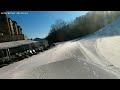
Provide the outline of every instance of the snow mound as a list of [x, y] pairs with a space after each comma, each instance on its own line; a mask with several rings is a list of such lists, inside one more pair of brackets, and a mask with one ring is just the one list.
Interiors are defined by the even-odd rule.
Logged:
[[106, 66], [113, 66], [113, 68], [118, 69], [116, 70], [120, 71], [119, 67], [120, 69], [120, 18], [117, 19], [117, 20], [101, 29], [93, 34], [87, 37], [82, 39], [83, 40], [79, 40], [80, 48], [82, 48], [82, 51], [85, 53], [83, 53], [86, 58], [87, 61], [89, 58], [89, 61], [94, 62], [101, 65]]
[[112, 23], [108, 25], [96, 32], [95, 33], [96, 36], [102, 36], [106, 37], [107, 36], [113, 36], [120, 35], [120, 18], [117, 19], [117, 20]]

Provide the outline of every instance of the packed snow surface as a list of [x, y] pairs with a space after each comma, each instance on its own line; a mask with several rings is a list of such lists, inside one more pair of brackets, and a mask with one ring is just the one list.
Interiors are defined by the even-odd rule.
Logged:
[[81, 39], [81, 38], [65, 42], [59, 44], [59, 43], [53, 48], [44, 52], [21, 61], [11, 64], [0, 69], [0, 78], [3, 79], [8, 79], [6, 78], [13, 79], [60, 79], [115, 79], [120, 78], [120, 17], [119, 19], [103, 28], [91, 35], [89, 35]]

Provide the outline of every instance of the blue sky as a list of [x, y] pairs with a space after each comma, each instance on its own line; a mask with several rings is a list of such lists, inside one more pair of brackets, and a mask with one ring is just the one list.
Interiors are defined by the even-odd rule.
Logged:
[[[18, 25], [20, 25], [22, 27], [23, 31], [24, 34], [27, 35], [28, 38], [37, 38], [35, 37], [43, 38], [47, 35], [49, 31], [52, 24], [54, 24], [57, 19], [61, 19], [67, 22], [69, 22], [75, 19], [77, 17], [85, 14], [89, 11], [20, 11], [12, 12], [13, 11], [9, 12], [11, 14], [8, 14], [8, 18], [9, 17], [13, 20], [17, 21]], [[19, 12], [20, 14], [17, 13]]]

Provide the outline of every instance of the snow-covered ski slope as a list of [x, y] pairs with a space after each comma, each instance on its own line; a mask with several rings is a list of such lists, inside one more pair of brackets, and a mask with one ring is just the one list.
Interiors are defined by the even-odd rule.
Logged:
[[0, 78], [2, 79], [6, 78], [13, 79], [27, 79], [31, 78], [36, 79], [81, 79], [113, 79], [120, 78], [120, 18], [103, 28], [93, 34], [81, 39], [77, 39], [66, 42], [61, 43], [49, 50], [39, 54], [31, 57], [22, 61], [14, 63], [8, 66], [6, 66], [0, 69]]

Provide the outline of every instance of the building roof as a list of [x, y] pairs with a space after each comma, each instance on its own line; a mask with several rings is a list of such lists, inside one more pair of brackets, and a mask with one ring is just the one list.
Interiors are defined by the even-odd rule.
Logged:
[[33, 43], [37, 43], [37, 41], [27, 40], [22, 40], [18, 41], [6, 42], [0, 43], [0, 49], [5, 49], [9, 48], [16, 47], [29, 44]]
[[12, 21], [12, 22], [17, 24], [17, 22], [16, 21]]

